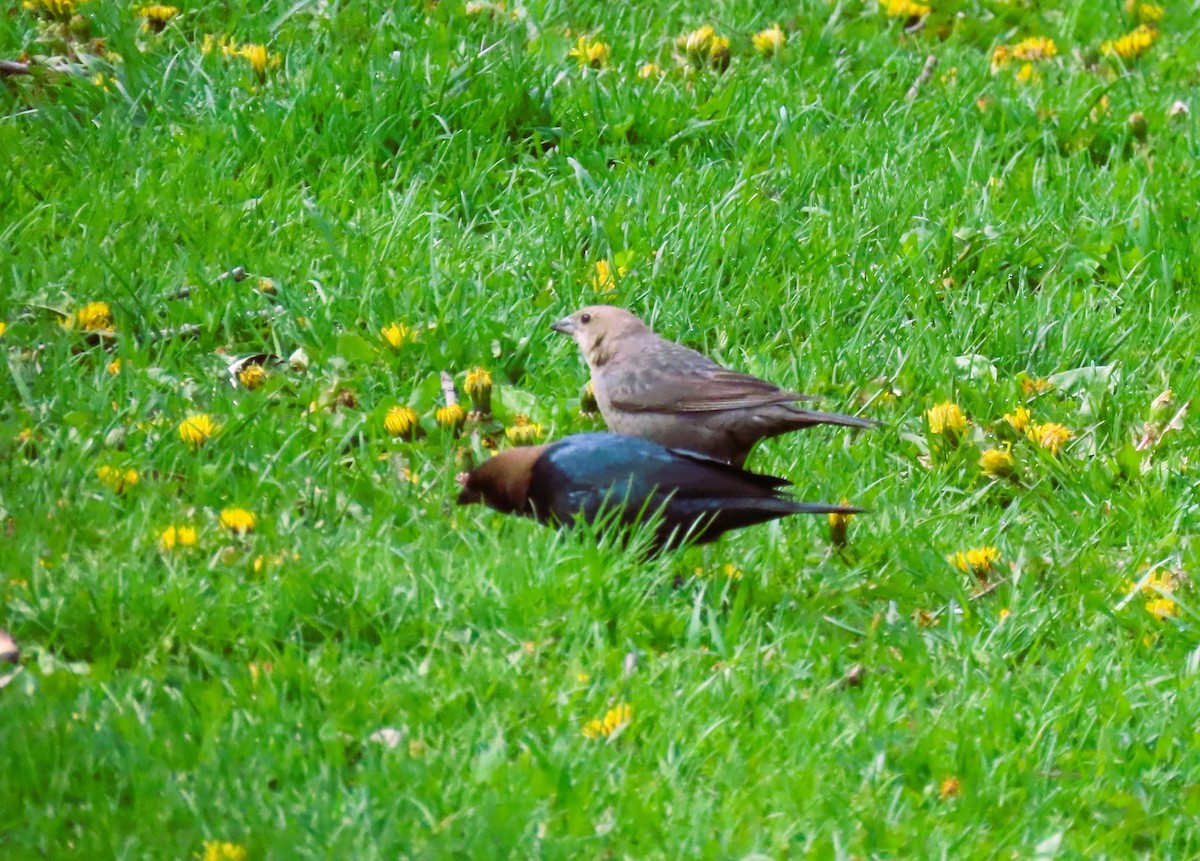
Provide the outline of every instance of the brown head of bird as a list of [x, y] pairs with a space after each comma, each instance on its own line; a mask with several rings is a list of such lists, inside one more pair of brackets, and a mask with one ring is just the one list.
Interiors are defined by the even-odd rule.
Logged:
[[551, 328], [575, 339], [586, 361], [593, 370], [604, 366], [619, 350], [622, 341], [650, 335], [650, 330], [637, 316], [622, 308], [605, 304], [586, 307], [551, 324]]
[[500, 452], [469, 473], [460, 474], [457, 479], [462, 488], [456, 500], [459, 505], [481, 503], [504, 514], [533, 515], [528, 496], [534, 465], [545, 449], [545, 445], [519, 447]]

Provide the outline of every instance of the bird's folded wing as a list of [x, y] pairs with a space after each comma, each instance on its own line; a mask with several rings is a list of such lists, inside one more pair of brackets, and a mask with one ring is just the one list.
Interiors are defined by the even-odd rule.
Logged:
[[[688, 468], [676, 467], [673, 471], [679, 495], [687, 496], [700, 495], [723, 496], [768, 496], [791, 484], [788, 479], [767, 474], [753, 473], [723, 461], [689, 450], [670, 448], [670, 454], [691, 464]], [[686, 476], [686, 480], [681, 480], [679, 476]]]
[[614, 408], [626, 412], [696, 412], [757, 407], [813, 399], [800, 393], [784, 390], [759, 378], [719, 368], [681, 373], [663, 369], [651, 369], [635, 374], [623, 374], [617, 379], [607, 381], [608, 394]]

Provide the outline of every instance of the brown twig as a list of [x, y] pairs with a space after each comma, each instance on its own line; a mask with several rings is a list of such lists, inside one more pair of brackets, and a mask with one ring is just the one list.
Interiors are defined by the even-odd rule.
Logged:
[[932, 54], [927, 56], [923, 67], [921, 71], [906, 94], [906, 99], [911, 101], [916, 98], [919, 93], [921, 87], [928, 82], [931, 78], [938, 61], [937, 56]]

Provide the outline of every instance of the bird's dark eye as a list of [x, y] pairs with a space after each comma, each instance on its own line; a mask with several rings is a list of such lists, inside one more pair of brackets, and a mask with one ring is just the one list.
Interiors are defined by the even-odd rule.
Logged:
[[580, 321], [582, 324], [586, 324], [590, 322], [592, 318], [590, 314], [585, 313], [580, 316]]

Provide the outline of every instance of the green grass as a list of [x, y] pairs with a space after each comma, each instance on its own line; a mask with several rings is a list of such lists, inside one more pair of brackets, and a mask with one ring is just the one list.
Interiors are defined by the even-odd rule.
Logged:
[[[24, 648], [20, 672], [0, 692], [0, 857], [192, 859], [213, 839], [245, 846], [249, 858], [1183, 858], [1200, 856], [1200, 754], [1196, 736], [1200, 605], [1186, 578], [1172, 595], [1178, 615], [1159, 621], [1126, 585], [1154, 569], [1198, 570], [1194, 421], [1138, 453], [1145, 425], [1196, 397], [1197, 373], [1200, 11], [1171, 0], [1153, 48], [1127, 70], [1099, 48], [1136, 24], [1118, 3], [944, 1], [914, 34], [869, 3], [528, 3], [525, 18], [466, 16], [462, 3], [193, 3], [158, 36], [142, 33], [132, 7], [94, 0], [80, 7], [103, 51], [15, 9], [0, 24], [0, 58], [36, 57], [32, 75], [0, 79], [0, 349], [0, 517], [4, 524], [0, 622]], [[438, 373], [490, 369], [500, 421], [524, 411], [553, 438], [601, 426], [578, 413], [585, 366], [547, 323], [597, 298], [591, 282], [598, 260], [628, 265], [609, 300], [721, 361], [885, 422], [870, 434], [818, 429], [765, 443], [749, 465], [794, 479], [799, 497], [867, 505], [838, 552], [823, 519], [789, 519], [645, 563], [607, 540], [453, 506], [456, 472], [482, 449], [437, 427]], [[1056, 457], [1016, 437], [1020, 483], [987, 480], [977, 463], [1019, 405], [1074, 432]], [[673, 38], [707, 22], [733, 41], [729, 70], [683, 70], [672, 57]], [[303, 349], [308, 370], [274, 369], [256, 392], [230, 386], [225, 358]], [[1021, 83], [1017, 63], [992, 75], [991, 50], [1033, 34], [1053, 37], [1059, 54]], [[245, 58], [201, 53], [205, 33], [268, 46], [282, 63], [259, 80]], [[94, 300], [111, 304], [117, 336], [99, 343], [59, 322]], [[925, 411], [952, 399], [973, 423], [959, 445], [929, 432]], [[1001, 550], [986, 593], [946, 557], [979, 545]], [[581, 32], [612, 44], [608, 69], [583, 72], [566, 55]], [[387, 437], [383, 416], [397, 403], [416, 406], [426, 433], [413, 443]], [[613, 738], [587, 739], [582, 727], [627, 702], [634, 719]], [[749, 37], [777, 20], [791, 33], [781, 57], [757, 57]], [[197, 450], [176, 429], [189, 413], [209, 413], [222, 430]], [[255, 533], [233, 537], [217, 520], [232, 505], [258, 514]], [[161, 551], [158, 535], [172, 523], [197, 527], [197, 546]], [[138, 471], [139, 483], [117, 493], [96, 475], [102, 465]], [[420, 332], [395, 351], [379, 335], [394, 320]], [[904, 98], [929, 53], [940, 62], [915, 99]], [[1150, 404], [1169, 387], [1175, 404], [1156, 418]], [[1033, 395], [1020, 382], [1044, 378], [1057, 385]], [[1167, 118], [1176, 99], [1192, 100], [1192, 113]], [[1126, 120], [1142, 111], [1144, 139]]]

